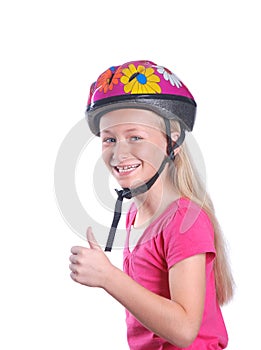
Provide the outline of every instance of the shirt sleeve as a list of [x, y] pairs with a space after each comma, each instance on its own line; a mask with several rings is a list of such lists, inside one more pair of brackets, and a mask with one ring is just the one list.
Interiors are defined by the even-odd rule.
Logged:
[[194, 255], [206, 253], [208, 261], [212, 261], [215, 257], [214, 232], [212, 224], [207, 214], [197, 205], [194, 204], [189, 206], [178, 208], [178, 209], [170, 222], [164, 231], [164, 254], [168, 269], [169, 269], [178, 262]]

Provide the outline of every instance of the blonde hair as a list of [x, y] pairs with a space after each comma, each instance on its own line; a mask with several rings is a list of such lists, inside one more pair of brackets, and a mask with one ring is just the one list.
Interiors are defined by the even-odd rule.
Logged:
[[[229, 262], [226, 243], [220, 226], [216, 216], [213, 204], [210, 197], [206, 191], [193, 160], [185, 140], [175, 158], [174, 165], [170, 165], [169, 169], [169, 173], [176, 189], [180, 196], [188, 198], [199, 205], [206, 212], [209, 217], [214, 229], [214, 242], [216, 251], [216, 255], [214, 263], [214, 269], [216, 288], [217, 299], [219, 304], [222, 305], [230, 301], [233, 296], [234, 286], [234, 282]], [[172, 132], [180, 132], [180, 127], [178, 121], [171, 121], [171, 128]]]

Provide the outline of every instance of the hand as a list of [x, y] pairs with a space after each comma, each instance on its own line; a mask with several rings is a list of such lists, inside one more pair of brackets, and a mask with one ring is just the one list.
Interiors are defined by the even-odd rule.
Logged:
[[93, 234], [91, 227], [89, 227], [86, 234], [87, 238], [90, 248], [87, 248], [78, 246], [72, 247], [71, 252], [72, 254], [69, 259], [71, 263], [69, 266], [70, 270], [72, 271], [70, 275], [72, 279], [76, 282], [92, 287], [97, 287], [104, 288], [106, 280], [110, 273], [112, 273], [113, 266], [97, 242]]

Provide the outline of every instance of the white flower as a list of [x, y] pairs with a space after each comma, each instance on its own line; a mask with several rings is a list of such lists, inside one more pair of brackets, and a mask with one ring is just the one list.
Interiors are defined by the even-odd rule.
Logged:
[[162, 74], [165, 80], [170, 82], [172, 86], [177, 86], [175, 87], [179, 88], [183, 85], [182, 84], [180, 80], [176, 75], [166, 68], [162, 66], [157, 66], [157, 69], [158, 73]]

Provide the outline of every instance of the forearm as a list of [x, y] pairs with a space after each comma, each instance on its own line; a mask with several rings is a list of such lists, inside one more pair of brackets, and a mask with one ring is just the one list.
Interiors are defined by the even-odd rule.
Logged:
[[154, 333], [172, 343], [181, 347], [188, 346], [191, 341], [191, 329], [193, 329], [187, 313], [182, 306], [175, 302], [151, 292], [140, 285], [133, 280], [123, 272], [117, 268], [113, 267], [109, 276], [107, 277], [104, 289], [124, 306], [137, 320]]

